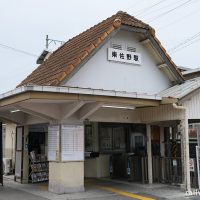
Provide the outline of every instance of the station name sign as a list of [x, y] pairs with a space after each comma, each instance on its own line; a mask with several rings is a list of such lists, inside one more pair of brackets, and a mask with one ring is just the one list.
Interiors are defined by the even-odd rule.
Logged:
[[109, 61], [113, 61], [127, 63], [138, 65], [141, 65], [141, 54], [139, 53], [133, 52], [122, 50], [112, 48], [108, 48], [108, 59]]

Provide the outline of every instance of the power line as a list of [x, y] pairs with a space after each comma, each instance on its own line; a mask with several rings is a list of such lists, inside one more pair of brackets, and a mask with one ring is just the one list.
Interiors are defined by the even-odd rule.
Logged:
[[[176, 4], [183, 1], [184, 0], [178, 0], [180, 1], [176, 1], [176, 2], [172, 4], [172, 3], [165, 5], [164, 5], [161, 7], [155, 10], [154, 9], [149, 11], [150, 10], [146, 10], [148, 11], [141, 14], [142, 16], [143, 17], [152, 13], [154, 13], [167, 8], [170, 7], [174, 6], [174, 4]], [[163, 0], [162, 2], [164, 2]]]
[[[144, 8], [138, 11], [138, 13], [136, 13], [136, 16], [140, 16], [142, 13], [143, 15], [143, 13], [145, 10], [149, 10], [164, 2], [167, 0], [161, 0], [156, 3], [150, 6]], [[148, 12], [149, 11], [147, 11], [147, 12]]]
[[137, 7], [141, 2], [141, 0], [136, 0], [138, 1], [134, 2], [134, 4], [132, 4], [129, 6], [125, 8], [125, 10], [129, 10], [135, 6], [137, 3]]
[[29, 52], [19, 49], [13, 47], [3, 44], [0, 43], [0, 47], [5, 48], [3, 49], [8, 49], [13, 51], [27, 55], [35, 57], [39, 57], [38, 56]]
[[199, 14], [200, 11], [199, 8], [198, 9], [189, 13], [188, 14], [181, 17], [176, 20], [175, 19], [172, 23], [168, 23], [167, 25], [162, 26], [159, 28], [157, 28], [157, 30], [161, 30], [161, 31], [167, 28], [172, 25], [177, 23], [178, 22], [183, 21], [187, 16], [187, 18], [193, 15], [198, 14]]
[[181, 46], [188, 45], [186, 44], [190, 43], [190, 45], [194, 43], [194, 40], [198, 38], [198, 40], [200, 36], [200, 32], [197, 33], [190, 37], [185, 40], [174, 47], [168, 50], [168, 52], [172, 52], [177, 50], [178, 49], [183, 47]]
[[167, 11], [163, 13], [162, 13], [159, 15], [148, 20], [150, 21], [147, 22], [151, 22], [157, 20], [157, 19], [166, 15], [171, 12], [172, 12], [177, 9], [184, 6], [194, 0], [189, 0], [185, 2]]
[[181, 50], [190, 46], [195, 43], [199, 42], [200, 40], [200, 38], [196, 39], [198, 40], [195, 40], [189, 44], [178, 49], [172, 52], [173, 53], [175, 53]]

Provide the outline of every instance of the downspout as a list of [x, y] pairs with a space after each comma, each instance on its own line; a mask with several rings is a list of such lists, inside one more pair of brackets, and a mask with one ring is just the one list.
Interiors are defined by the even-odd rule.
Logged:
[[190, 173], [189, 162], [189, 144], [188, 127], [188, 111], [187, 107], [183, 106], [180, 106], [175, 103], [172, 104], [174, 109], [183, 110], [185, 114], [184, 115], [184, 120], [185, 136], [185, 159], [186, 167], [185, 171], [186, 175], [186, 189], [187, 191], [191, 191]]

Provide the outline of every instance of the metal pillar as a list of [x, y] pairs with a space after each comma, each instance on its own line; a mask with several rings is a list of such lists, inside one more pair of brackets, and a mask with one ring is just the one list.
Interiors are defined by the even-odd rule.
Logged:
[[0, 122], [0, 185], [1, 183], [3, 187], [3, 135], [2, 126], [2, 122]]
[[147, 134], [147, 147], [148, 163], [148, 176], [149, 184], [152, 184], [153, 182], [152, 163], [152, 156], [151, 141], [151, 127], [148, 123], [146, 126]]

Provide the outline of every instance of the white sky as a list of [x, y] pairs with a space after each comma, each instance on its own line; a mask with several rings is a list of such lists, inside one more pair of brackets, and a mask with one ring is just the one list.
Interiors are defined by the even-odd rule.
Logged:
[[[151, 25], [156, 31], [156, 35], [167, 50], [171, 49], [186, 40], [197, 34], [197, 37], [190, 41], [194, 44], [187, 43], [183, 45], [179, 51], [175, 52], [169, 52], [175, 63], [182, 66], [193, 68], [200, 67], [200, 58], [199, 54], [200, 44], [200, 28], [199, 24], [200, 10], [200, 0], [111, 0], [24, 0], [0, 0], [0, 70], [0, 93], [13, 89], [29, 74], [37, 67], [36, 62], [37, 57], [26, 55], [1, 46], [2, 44], [34, 54], [39, 55], [45, 47], [45, 38], [48, 33], [50, 38], [65, 41], [78, 34], [119, 11], [120, 10], [125, 11]], [[50, 49], [55, 49], [55, 45], [51, 43]]]

